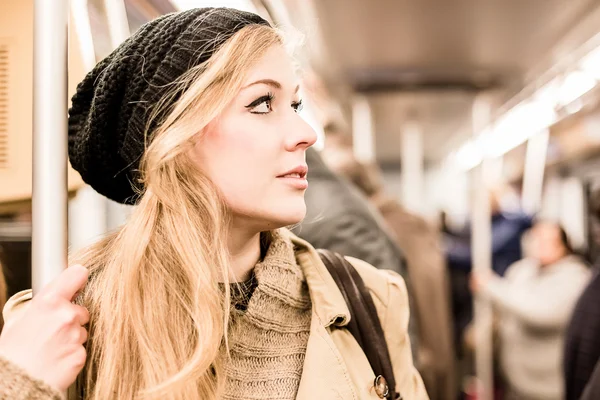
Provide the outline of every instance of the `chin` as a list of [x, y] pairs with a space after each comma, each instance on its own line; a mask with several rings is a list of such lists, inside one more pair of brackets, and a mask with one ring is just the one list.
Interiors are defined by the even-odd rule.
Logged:
[[[272, 202], [262, 200], [254, 201], [248, 206], [243, 208], [233, 209], [234, 219], [239, 219], [240, 223], [248, 224], [259, 231], [266, 231], [291, 226], [297, 224], [303, 220], [306, 214], [306, 206], [303, 197], [297, 198], [287, 197], [287, 198]], [[256, 204], [261, 204], [261, 208], [256, 208]]]
[[284, 227], [297, 224], [301, 222], [304, 218], [306, 214], [305, 210], [301, 211], [300, 211], [293, 213], [291, 213], [287, 214], [281, 218], [281, 227]]
[[271, 214], [270, 218], [274, 225], [275, 225], [279, 228], [297, 224], [301, 222], [304, 218], [306, 214], [306, 207], [303, 202], [302, 206], [292, 207], [287, 207], [277, 210], [277, 212]]

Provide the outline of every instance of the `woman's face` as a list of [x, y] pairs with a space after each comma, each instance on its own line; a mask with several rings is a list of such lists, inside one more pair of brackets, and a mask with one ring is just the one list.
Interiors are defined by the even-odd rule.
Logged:
[[297, 223], [304, 218], [306, 211], [303, 192], [307, 189], [305, 151], [316, 142], [316, 134], [298, 114], [301, 102], [298, 91], [299, 83], [292, 60], [282, 46], [273, 46], [251, 70], [239, 94], [216, 119], [207, 126], [203, 136], [194, 149], [199, 166], [220, 191], [234, 218], [234, 224], [261, 231], [272, 229]]

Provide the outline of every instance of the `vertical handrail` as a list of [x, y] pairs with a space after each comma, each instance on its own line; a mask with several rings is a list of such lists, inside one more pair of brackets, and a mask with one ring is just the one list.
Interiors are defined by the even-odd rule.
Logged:
[[366, 97], [362, 96], [357, 96], [353, 99], [352, 106], [352, 124], [353, 150], [355, 158], [359, 161], [370, 164], [374, 162], [376, 157], [375, 150], [375, 134], [373, 124], [372, 110]]
[[56, 276], [67, 266], [67, 100], [67, 61], [69, 0], [35, 0], [34, 5], [33, 109], [33, 150], [32, 225], [32, 286], [35, 294]]
[[424, 158], [423, 135], [423, 125], [414, 120], [409, 120], [402, 126], [401, 137], [401, 169], [402, 191], [402, 199], [403, 205], [410, 211], [417, 214], [422, 214], [424, 211], [423, 203], [424, 177]]
[[[490, 161], [484, 157], [483, 161], [472, 171], [472, 185], [473, 191], [472, 202], [472, 267], [474, 271], [492, 271], [492, 249], [491, 212], [489, 194], [489, 173]], [[493, 400], [493, 353], [492, 330], [492, 309], [489, 301], [482, 298], [475, 298], [474, 310], [475, 342], [476, 347], [475, 354], [475, 364], [477, 379], [478, 399], [485, 400]], [[491, 107], [489, 99], [482, 95], [475, 100], [472, 111], [473, 131], [476, 139], [490, 123]]]
[[523, 195], [523, 208], [529, 215], [533, 215], [541, 209], [543, 194], [544, 179], [545, 173], [548, 147], [550, 134], [549, 129], [545, 129], [530, 138], [527, 143], [522, 191]]
[[116, 48], [130, 36], [130, 31], [126, 9], [124, 0], [104, 0], [104, 4], [106, 12], [109, 29], [109, 34], [111, 41], [112, 47]]

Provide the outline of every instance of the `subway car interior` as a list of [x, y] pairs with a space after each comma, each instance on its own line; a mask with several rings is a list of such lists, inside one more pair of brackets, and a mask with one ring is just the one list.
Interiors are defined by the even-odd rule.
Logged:
[[[52, 0], [1, 0], [0, 9], [0, 261], [6, 282], [6, 297], [45, 284], [66, 265], [47, 265], [91, 244], [126, 224], [136, 206], [119, 204], [97, 193], [72, 167], [61, 169], [67, 162], [66, 116], [72, 96], [85, 75], [145, 24], [167, 14], [203, 7], [229, 7], [258, 14], [280, 31], [295, 60], [303, 106], [299, 116], [317, 133], [314, 148], [332, 174], [361, 199], [394, 246], [398, 264], [404, 265], [411, 306], [411, 324], [416, 325], [411, 356], [431, 399], [526, 400], [584, 399], [587, 385], [575, 390], [570, 378], [581, 373], [588, 382], [596, 370], [600, 382], [600, 345], [586, 353], [593, 361], [587, 372], [572, 372], [578, 363], [568, 351], [584, 339], [573, 326], [583, 319], [583, 294], [595, 278], [600, 247], [600, 0], [453, 0], [449, 1], [363, 0]], [[316, 193], [326, 187], [312, 182], [308, 161], [307, 218], [292, 231], [315, 245], [307, 236], [327, 230], [318, 224], [343, 209], [340, 193]], [[339, 202], [333, 208], [319, 207], [329, 198]], [[68, 97], [54, 101], [57, 87]], [[356, 217], [351, 209], [342, 216], [350, 222]], [[50, 247], [60, 249], [57, 259], [48, 253]]]

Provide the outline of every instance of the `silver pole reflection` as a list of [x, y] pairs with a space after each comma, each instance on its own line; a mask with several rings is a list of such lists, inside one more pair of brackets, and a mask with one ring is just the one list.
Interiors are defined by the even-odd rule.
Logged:
[[[482, 162], [472, 171], [473, 192], [472, 201], [472, 250], [473, 270], [484, 271], [492, 271], [492, 257], [491, 212], [489, 194], [489, 175], [490, 161], [484, 157]], [[477, 379], [478, 399], [493, 400], [493, 354], [492, 331], [492, 309], [489, 300], [481, 298], [475, 298], [474, 311], [475, 335], [475, 363]], [[489, 99], [481, 94], [475, 101], [472, 111], [473, 131], [475, 136], [480, 135], [485, 128], [489, 126], [491, 115], [491, 105]]]
[[106, 10], [109, 27], [109, 34], [111, 41], [112, 47], [116, 48], [131, 35], [124, 0], [104, 0], [104, 5]]
[[38, 291], [62, 271], [67, 266], [67, 88], [68, 0], [35, 0], [34, 6], [33, 109], [33, 181], [32, 204], [32, 285], [34, 293]]
[[523, 208], [529, 215], [533, 215], [541, 209], [542, 204], [544, 180], [549, 139], [549, 129], [545, 129], [530, 138], [527, 145], [522, 192], [523, 204]]

